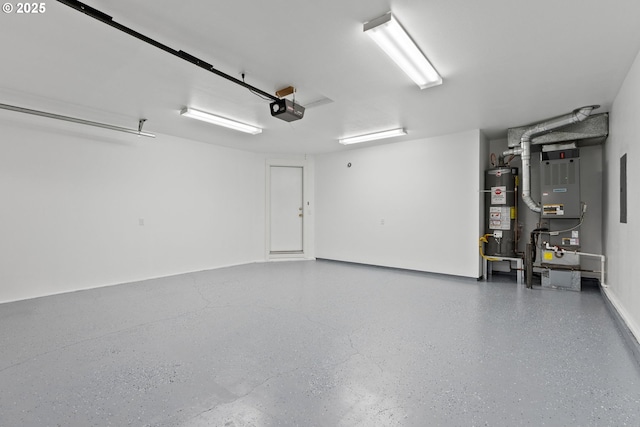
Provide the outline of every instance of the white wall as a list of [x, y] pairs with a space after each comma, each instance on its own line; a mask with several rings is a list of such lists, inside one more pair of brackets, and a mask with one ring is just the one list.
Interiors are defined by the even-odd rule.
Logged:
[[482, 229], [478, 218], [482, 211], [480, 181], [487, 143], [478, 129], [466, 132], [421, 140], [388, 144], [333, 153], [316, 157], [316, 257], [478, 278], [481, 274], [477, 244]]
[[0, 115], [0, 190], [0, 302], [8, 301], [248, 262], [264, 259], [265, 213], [265, 156], [161, 135], [156, 140], [8, 112]]
[[[628, 74], [613, 104], [610, 119], [610, 135], [605, 146], [605, 164], [604, 231], [603, 236], [605, 251], [607, 258], [607, 271], [606, 282], [609, 287], [606, 291], [609, 297], [636, 336], [640, 341], [640, 287], [638, 263], [640, 259], [640, 200], [637, 196], [640, 179], [640, 93], [640, 53]], [[619, 223], [620, 165], [620, 157], [627, 153], [627, 177], [628, 189], [627, 224]]]

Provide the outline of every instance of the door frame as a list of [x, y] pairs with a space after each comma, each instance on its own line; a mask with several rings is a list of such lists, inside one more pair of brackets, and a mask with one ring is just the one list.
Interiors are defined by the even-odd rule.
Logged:
[[[311, 213], [311, 205], [310, 196], [312, 192], [310, 168], [307, 160], [301, 159], [267, 159], [265, 165], [266, 183], [265, 192], [266, 196], [265, 211], [265, 228], [266, 232], [265, 241], [265, 260], [311, 259], [311, 232], [312, 228]], [[303, 207], [302, 230], [302, 253], [284, 253], [272, 254], [270, 250], [271, 246], [271, 211], [270, 207], [271, 203], [271, 167], [298, 167], [302, 168], [302, 193]]]

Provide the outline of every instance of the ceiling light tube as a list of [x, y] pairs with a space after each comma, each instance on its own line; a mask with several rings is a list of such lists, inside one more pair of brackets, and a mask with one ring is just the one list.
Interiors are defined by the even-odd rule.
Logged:
[[216, 115], [198, 110], [188, 107], [181, 109], [180, 114], [183, 116], [203, 121], [236, 130], [254, 135], [258, 134], [262, 132], [261, 128]]
[[350, 137], [342, 138], [338, 140], [340, 144], [346, 145], [388, 138], [405, 135], [408, 133], [402, 128], [395, 129], [389, 130], [368, 134]]
[[363, 30], [375, 41], [418, 86], [422, 89], [442, 84], [442, 78], [411, 38], [392, 14], [388, 13], [364, 24]]

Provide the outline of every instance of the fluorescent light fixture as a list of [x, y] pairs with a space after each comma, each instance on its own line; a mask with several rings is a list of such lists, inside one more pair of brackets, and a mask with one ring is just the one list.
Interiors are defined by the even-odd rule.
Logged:
[[228, 128], [255, 135], [262, 132], [261, 128], [212, 114], [194, 109], [189, 107], [186, 107], [181, 110], [180, 114], [183, 116], [203, 121]]
[[395, 129], [357, 136], [344, 138], [338, 140], [341, 144], [345, 145], [358, 143], [399, 136], [406, 135], [407, 133], [403, 128]]
[[364, 30], [396, 63], [418, 86], [422, 89], [442, 84], [442, 78], [400, 24], [390, 12], [364, 24]]

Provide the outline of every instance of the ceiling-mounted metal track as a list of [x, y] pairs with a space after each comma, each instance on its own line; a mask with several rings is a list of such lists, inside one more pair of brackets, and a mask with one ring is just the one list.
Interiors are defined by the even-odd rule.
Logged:
[[0, 109], [2, 109], [39, 116], [65, 121], [107, 129], [122, 132], [134, 134], [140, 136], [155, 138], [155, 135], [147, 132], [142, 132], [142, 127], [146, 119], [140, 119], [138, 129], [131, 129], [107, 124], [80, 119], [72, 117], [55, 114], [42, 111], [29, 109], [21, 107], [0, 103]]
[[140, 33], [114, 21], [112, 17], [79, 1], [71, 0], [57, 0], [62, 3], [87, 15], [119, 30], [158, 48], [193, 64], [254, 92], [275, 101], [280, 100], [275, 96], [270, 94], [216, 69], [210, 64], [200, 59], [181, 50], [176, 50], [169, 47]]

